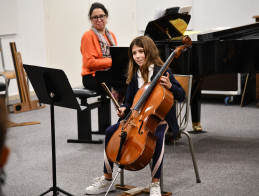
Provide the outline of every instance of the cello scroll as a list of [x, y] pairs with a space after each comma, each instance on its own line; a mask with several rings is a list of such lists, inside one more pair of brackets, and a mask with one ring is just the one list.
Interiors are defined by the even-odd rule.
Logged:
[[182, 40], [182, 42], [185, 44], [178, 47], [174, 50], [175, 54], [175, 58], [178, 58], [182, 52], [183, 52], [187, 49], [191, 47], [192, 43], [191, 39], [189, 38], [191, 37], [185, 36]]

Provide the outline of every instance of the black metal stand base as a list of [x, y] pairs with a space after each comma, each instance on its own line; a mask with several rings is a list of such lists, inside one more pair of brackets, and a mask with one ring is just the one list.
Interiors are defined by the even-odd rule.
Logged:
[[69, 139], [68, 138], [67, 143], [86, 143], [97, 144], [101, 144], [104, 142], [101, 140], [95, 140], [97, 141], [93, 140], [89, 140], [77, 139]]
[[59, 193], [60, 192], [64, 194], [69, 196], [73, 196], [73, 195], [63, 190], [58, 187], [51, 187], [49, 190], [41, 194], [40, 196], [46, 195], [48, 193], [53, 191], [53, 196], [57, 196]]

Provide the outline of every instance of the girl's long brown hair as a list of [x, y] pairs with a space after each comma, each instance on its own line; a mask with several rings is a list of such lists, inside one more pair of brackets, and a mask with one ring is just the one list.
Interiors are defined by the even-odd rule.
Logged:
[[153, 40], [147, 36], [140, 36], [136, 38], [131, 42], [128, 53], [129, 53], [129, 62], [127, 78], [126, 82], [128, 85], [131, 81], [134, 74], [135, 73], [136, 73], [139, 68], [139, 65], [134, 61], [132, 51], [133, 46], [135, 45], [144, 49], [145, 57], [145, 63], [140, 67], [140, 71], [145, 83], [148, 82], [148, 67], [152, 64], [159, 65], [157, 66], [162, 66], [163, 64], [163, 62], [160, 57], [159, 52]]

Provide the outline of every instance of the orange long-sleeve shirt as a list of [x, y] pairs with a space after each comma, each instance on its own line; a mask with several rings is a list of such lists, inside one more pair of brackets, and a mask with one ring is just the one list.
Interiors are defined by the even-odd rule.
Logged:
[[[98, 39], [95, 33], [91, 30], [90, 30], [86, 32], [85, 32], [81, 40], [81, 46], [80, 48], [82, 56], [82, 63], [83, 61], [81, 76], [92, 74], [94, 77], [97, 70], [102, 70], [108, 68], [112, 66], [112, 59], [110, 58], [103, 58], [100, 44]], [[116, 44], [117, 46], [117, 41], [115, 35], [111, 32], [110, 32]], [[104, 37], [108, 40], [107, 36], [104, 33]]]

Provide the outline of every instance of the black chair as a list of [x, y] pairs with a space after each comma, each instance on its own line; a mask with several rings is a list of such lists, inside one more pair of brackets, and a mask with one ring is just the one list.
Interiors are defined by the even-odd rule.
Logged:
[[8, 81], [4, 74], [1, 74], [0, 72], [0, 78], [2, 76], [4, 78], [4, 82], [0, 81], [0, 92], [4, 92], [3, 96], [4, 95], [6, 105], [8, 106], [9, 102], [8, 104], [9, 100], [8, 102]]

